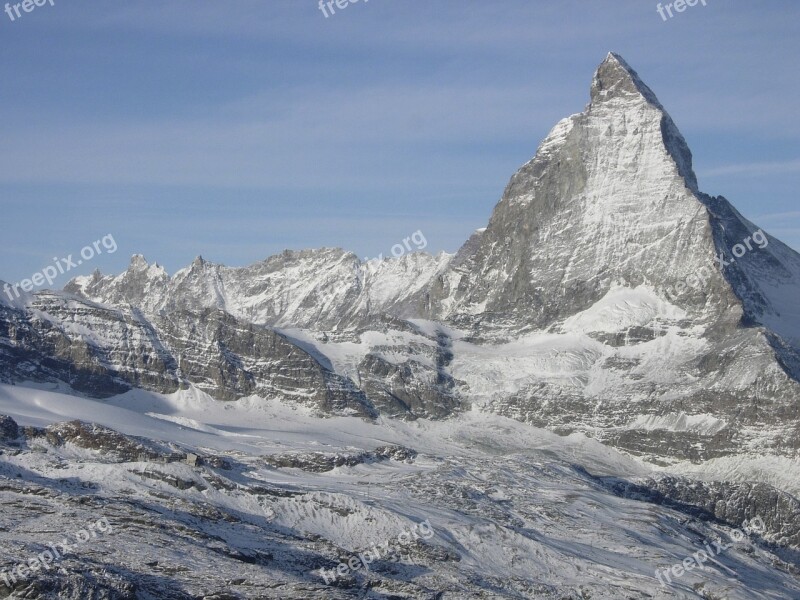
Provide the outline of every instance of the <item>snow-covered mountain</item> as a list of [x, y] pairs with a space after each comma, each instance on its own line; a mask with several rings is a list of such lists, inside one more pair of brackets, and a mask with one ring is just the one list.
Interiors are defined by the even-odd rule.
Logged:
[[[198, 259], [173, 275], [136, 254], [124, 274], [78, 277], [61, 290], [0, 299], [0, 416], [0, 476], [0, 499], [15, 528], [0, 529], [0, 565], [12, 565], [21, 548], [39, 551], [41, 533], [98, 513], [108, 515], [119, 536], [66, 563], [69, 568], [11, 588], [18, 597], [103, 598], [800, 598], [796, 554], [800, 539], [800, 412], [800, 255], [743, 218], [726, 199], [700, 193], [688, 146], [657, 98], [620, 56], [610, 53], [594, 74], [587, 109], [556, 124], [530, 161], [512, 177], [486, 228], [475, 232], [457, 253], [365, 261], [340, 249], [288, 251], [246, 267], [232, 268]], [[428, 518], [436, 533], [405, 556], [327, 586], [317, 571]], [[767, 529], [693, 574], [662, 587], [654, 574], [759, 516]], [[206, 459], [202, 467], [168, 461], [191, 453]]]
[[795, 455], [800, 439], [798, 404], [800, 368], [800, 256], [743, 218], [726, 200], [699, 192], [687, 143], [653, 93], [620, 57], [610, 53], [594, 75], [587, 110], [560, 121], [539, 147], [535, 157], [513, 176], [486, 229], [475, 233], [455, 255], [414, 253], [399, 258], [365, 261], [339, 249], [288, 251], [247, 267], [229, 268], [199, 259], [172, 276], [137, 255], [122, 275], [81, 277], [69, 283], [65, 293], [43, 292], [0, 308], [3, 376], [8, 380], [62, 380], [79, 392], [101, 397], [138, 387], [166, 393], [192, 385], [223, 401], [254, 394], [291, 400], [318, 408], [319, 413], [447, 418], [473, 406], [565, 433], [581, 430], [620, 448], [658, 460], [705, 460], [746, 452]]

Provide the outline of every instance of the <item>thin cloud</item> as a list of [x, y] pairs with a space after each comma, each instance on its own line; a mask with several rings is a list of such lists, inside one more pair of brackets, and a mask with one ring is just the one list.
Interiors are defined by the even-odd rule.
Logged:
[[756, 220], [761, 222], [768, 221], [785, 221], [789, 219], [800, 219], [800, 211], [790, 211], [788, 212], [774, 213], [762, 215], [755, 217]]
[[791, 161], [737, 164], [719, 167], [707, 170], [700, 173], [701, 177], [746, 176], [759, 176], [783, 173], [795, 173], [800, 172], [800, 159], [790, 160]]
[[[319, 87], [300, 87], [278, 95], [265, 92], [243, 97], [218, 108], [215, 119], [140, 118], [113, 122], [27, 123], [5, 133], [5, 144], [0, 150], [0, 182], [40, 181], [79, 183], [189, 185], [260, 188], [389, 189], [415, 182], [425, 187], [493, 185], [503, 187], [506, 176], [519, 166], [496, 153], [476, 155], [472, 147], [529, 144], [529, 155], [518, 159], [519, 164], [532, 156], [539, 141], [562, 115], [556, 107], [565, 95], [557, 86], [545, 90], [529, 84], [488, 89], [459, 85], [444, 86], [372, 85], [357, 88], [329, 90]], [[440, 164], [435, 170], [426, 168], [427, 156], [444, 148], [458, 148], [460, 155]], [[491, 164], [502, 167], [503, 177], [489, 177]], [[579, 100], [571, 110], [580, 110]]]

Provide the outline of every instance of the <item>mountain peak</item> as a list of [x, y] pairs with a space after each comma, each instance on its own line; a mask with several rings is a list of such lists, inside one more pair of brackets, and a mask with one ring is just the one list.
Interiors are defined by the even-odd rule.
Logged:
[[663, 143], [676, 165], [687, 186], [694, 191], [698, 191], [697, 180], [692, 167], [692, 155], [688, 145], [675, 124], [652, 90], [645, 84], [634, 69], [618, 54], [609, 52], [594, 74], [591, 89], [591, 100], [588, 110], [595, 108], [604, 112], [607, 105], [613, 113], [625, 106], [633, 107], [644, 102], [657, 109], [654, 113], [659, 118]]
[[591, 100], [593, 104], [604, 102], [617, 98], [624, 98], [629, 99], [642, 98], [649, 103], [662, 108], [657, 98], [650, 88], [642, 81], [636, 72], [620, 55], [610, 51], [604, 60], [595, 71], [591, 88]]
[[132, 254], [130, 262], [129, 269], [134, 270], [143, 270], [148, 268], [149, 264], [146, 259], [142, 254]]

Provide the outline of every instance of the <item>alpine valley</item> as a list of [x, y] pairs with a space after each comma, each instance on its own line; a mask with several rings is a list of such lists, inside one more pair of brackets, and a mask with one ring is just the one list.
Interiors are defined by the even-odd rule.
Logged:
[[[332, 598], [457, 600], [466, 598], [633, 599], [643, 598], [800, 599], [800, 255], [743, 217], [725, 198], [700, 192], [686, 141], [654, 94], [620, 56], [612, 53], [596, 69], [586, 110], [556, 123], [531, 160], [514, 173], [488, 223], [453, 254], [416, 254], [366, 261], [340, 249], [288, 251], [246, 267], [225, 267], [199, 258], [173, 275], [137, 254], [124, 274], [77, 277], [63, 289], [0, 299], [0, 416], [0, 593], [12, 598], [137, 599]], [[112, 530], [24, 577], [15, 569], [69, 533], [105, 516]], [[434, 534], [402, 545], [402, 552], [323, 577], [375, 545], [387, 544], [424, 521]], [[715, 540], [727, 548], [701, 565], [673, 570]]]

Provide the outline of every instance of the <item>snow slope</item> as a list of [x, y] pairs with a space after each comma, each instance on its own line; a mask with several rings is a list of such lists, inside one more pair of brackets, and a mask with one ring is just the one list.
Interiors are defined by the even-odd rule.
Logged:
[[[598, 477], [637, 480], [651, 473], [648, 467], [577, 433], [564, 438], [493, 414], [469, 412], [447, 422], [382, 420], [374, 424], [349, 418], [317, 419], [299, 407], [253, 397], [222, 405], [196, 389], [165, 395], [136, 391], [101, 402], [49, 390], [0, 385], [0, 410], [26, 425], [42, 426], [68, 418], [82, 418], [204, 456], [225, 456], [230, 468], [122, 461], [74, 444], [54, 445], [49, 438], [28, 436], [17, 454], [6, 447], [0, 457], [0, 498], [4, 504], [4, 522], [16, 525], [0, 532], [0, 564], [9, 567], [63, 532], [75, 531], [104, 516], [113, 531], [61, 560], [60, 568], [36, 579], [39, 589], [121, 589], [134, 584], [142, 598], [190, 598], [227, 591], [246, 598], [621, 598], [793, 598], [800, 594], [800, 582], [778, 568], [782, 555], [753, 537], [739, 543], [704, 567], [662, 588], [655, 576], [656, 568], [668, 568], [700, 549], [704, 539], [730, 539], [733, 529], [720, 523], [695, 520], [673, 509], [611, 494]], [[404, 444], [420, 452], [414, 462], [368, 461], [323, 472], [273, 466], [268, 458], [314, 452], [354, 454], [388, 444]], [[320, 572], [384, 542], [400, 549], [394, 559], [387, 556], [335, 585], [326, 585]], [[400, 546], [401, 535], [425, 522], [431, 538]]]

